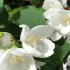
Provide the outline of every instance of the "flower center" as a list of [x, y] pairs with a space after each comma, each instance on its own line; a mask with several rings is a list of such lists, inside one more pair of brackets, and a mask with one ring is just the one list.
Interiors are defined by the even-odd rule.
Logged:
[[24, 61], [24, 57], [23, 56], [13, 55], [10, 57], [10, 62], [13, 64], [18, 64], [23, 62]]
[[35, 48], [37, 47], [37, 43], [40, 39], [40, 37], [36, 36], [32, 36], [30, 37], [26, 37], [28, 38], [24, 41], [29, 45], [30, 45]]
[[[60, 18], [62, 17], [63, 23], [64, 25], [70, 25], [70, 15], [69, 12], [65, 11], [64, 12], [63, 11], [61, 15], [62, 15]], [[62, 16], [63, 16], [63, 17]]]
[[67, 25], [69, 25], [70, 23], [70, 15], [69, 15], [67, 16], [66, 16], [65, 20]]

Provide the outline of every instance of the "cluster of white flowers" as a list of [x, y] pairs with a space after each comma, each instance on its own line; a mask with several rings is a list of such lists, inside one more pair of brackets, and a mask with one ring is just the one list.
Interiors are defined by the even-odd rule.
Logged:
[[[56, 41], [60, 39], [61, 37], [65, 37], [63, 38], [67, 37], [67, 41], [70, 42], [70, 11], [66, 10], [63, 7], [63, 3], [64, 5], [66, 1], [65, 0], [61, 2], [57, 0], [53, 1], [55, 0], [45, 0], [43, 5], [43, 9], [45, 9], [45, 11], [43, 15], [45, 16], [43, 17], [49, 21], [45, 23], [47, 24], [45, 25], [40, 25], [36, 26], [31, 29], [26, 25], [21, 25], [18, 27], [22, 28], [21, 34], [20, 36], [20, 40], [22, 44], [22, 48], [11, 48], [7, 50], [0, 50], [0, 70], [37, 70], [34, 58], [32, 57], [45, 58], [51, 56], [54, 52], [55, 44], [50, 40]], [[5, 38], [1, 36], [1, 39], [3, 39], [3, 42], [6, 42], [6, 40], [2, 38]], [[10, 40], [9, 42], [11, 43]]]
[[[54, 0], [56, 1], [52, 0], [45, 0], [44, 4], [43, 5], [43, 9], [45, 9], [45, 12], [43, 14], [44, 18], [48, 20], [48, 22], [46, 22], [47, 27], [49, 24], [50, 28], [53, 28], [49, 31], [50, 33], [52, 29], [53, 31], [49, 38], [54, 41], [56, 41], [62, 38], [62, 37], [67, 39], [67, 42], [70, 43], [70, 11], [65, 9], [64, 10], [65, 3], [66, 5], [67, 0]], [[63, 64], [63, 70], [67, 70], [67, 65], [70, 66], [70, 56], [69, 54], [67, 61], [67, 63], [65, 64]], [[48, 4], [49, 4], [49, 5], [48, 6]], [[48, 7], [48, 8], [47, 9], [47, 7]]]
[[[22, 30], [20, 37], [20, 41], [22, 42], [22, 48], [15, 48], [17, 47], [13, 48], [8, 47], [13, 44], [11, 41], [13, 38], [11, 34], [5, 32], [1, 32], [0, 35], [1, 42], [0, 43], [1, 43], [0, 46], [1, 46], [0, 49], [1, 47], [0, 52], [0, 70], [37, 70], [37, 68], [41, 68], [38, 66], [45, 65], [43, 64], [45, 63], [34, 60], [33, 56], [34, 57], [45, 58], [51, 56], [54, 52], [55, 44], [50, 40], [48, 38], [51, 34], [53, 31], [50, 32], [48, 31], [49, 27], [50, 26], [42, 25], [37, 26], [33, 27], [30, 31], [30, 28], [26, 25], [21, 25], [19, 26], [23, 29]], [[39, 65], [36, 65], [37, 64]]]
[[[54, 1], [54, 0], [45, 0], [44, 4], [43, 4], [43, 7], [46, 10], [43, 15], [44, 15], [44, 18], [48, 20], [48, 22], [46, 22], [47, 26], [49, 25], [50, 27], [52, 27], [53, 33], [51, 34], [50, 39], [52, 39], [53, 41], [56, 41], [59, 40], [62, 37], [66, 38], [67, 37], [67, 42], [69, 42], [70, 43], [70, 11], [69, 10], [66, 10], [63, 8], [63, 6], [59, 0]], [[63, 0], [63, 2], [62, 3], [65, 4], [67, 0]], [[52, 2], [53, 2], [53, 5], [52, 5]], [[49, 4], [49, 5], [46, 4]], [[52, 5], [52, 8], [51, 5]], [[50, 7], [49, 6], [50, 5]], [[62, 1], [62, 0], [61, 1]], [[48, 8], [47, 8], [48, 7]], [[51, 30], [50, 30], [51, 31]]]

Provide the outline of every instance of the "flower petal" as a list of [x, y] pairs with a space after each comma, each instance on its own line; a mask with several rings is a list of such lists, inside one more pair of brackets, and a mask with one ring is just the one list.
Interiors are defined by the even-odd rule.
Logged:
[[60, 0], [63, 5], [67, 4], [67, 0]]
[[52, 8], [61, 9], [63, 8], [62, 4], [59, 2], [61, 1], [55, 0], [56, 1], [52, 0], [45, 0], [43, 5], [43, 9], [44, 9], [48, 10]]
[[43, 14], [44, 18], [46, 19], [50, 19], [51, 15], [52, 12], [52, 15], [56, 13], [57, 12], [56, 8], [52, 9], [54, 8], [50, 9], [49, 11], [45, 11]]
[[65, 34], [70, 33], [70, 25], [69, 25], [65, 27], [62, 27], [60, 30], [60, 31], [63, 35], [67, 35]]
[[53, 42], [47, 39], [43, 39], [45, 40], [42, 40], [38, 42], [37, 43], [37, 47], [35, 48], [26, 44], [27, 43], [23, 43], [23, 47], [27, 52], [28, 53], [29, 53], [35, 57], [43, 58], [51, 56], [54, 52], [55, 51], [53, 51], [55, 47], [54, 43], [51, 43]]
[[32, 46], [25, 44], [27, 43], [22, 43], [23, 47], [27, 52], [28, 53], [29, 53], [34, 56], [37, 57], [41, 55], [41, 53], [37, 50], [35, 50], [37, 49], [32, 47]]
[[5, 52], [5, 50], [1, 49], [0, 50], [0, 59], [1, 59]]
[[[47, 13], [47, 11], [43, 13], [45, 14], [43, 14], [45, 19], [48, 19], [48, 23], [46, 23], [55, 29], [58, 30], [63, 27], [63, 23], [62, 25], [63, 21], [62, 18], [63, 20], [63, 18], [59, 10], [53, 9], [50, 9]], [[51, 13], [52, 13], [52, 14], [51, 15]], [[59, 17], [60, 17], [60, 18], [59, 19]], [[55, 21], [56, 20], [58, 21]]]
[[37, 36], [41, 38], [46, 38], [50, 36], [52, 34], [54, 29], [48, 25], [40, 25], [38, 26], [37, 26], [31, 29], [30, 34], [29, 32], [29, 36]]
[[51, 36], [51, 38], [50, 36], [51, 40], [55, 41], [59, 40], [62, 36], [62, 34], [61, 34], [57, 31], [55, 30]]
[[36, 49], [41, 52], [42, 55], [38, 57], [42, 58], [51, 56], [54, 52], [55, 45], [51, 40], [47, 39], [44, 39], [38, 42], [38, 44], [39, 47]]
[[64, 64], [63, 62], [63, 70], [67, 70], [67, 63]]
[[69, 33], [66, 35], [64, 36], [67, 37], [67, 42], [70, 43], [70, 33]]
[[26, 36], [30, 30], [30, 28], [26, 25], [20, 25], [19, 27], [23, 28], [22, 29], [20, 37], [21, 42], [22, 41], [24, 41]]
[[[32, 56], [28, 54], [23, 50], [23, 53], [22, 50], [18, 49], [20, 50], [16, 49], [14, 50], [9, 50], [5, 53], [0, 62], [0, 70], [36, 70], [36, 69], [33, 57]], [[11, 62], [10, 61], [11, 55], [13, 51], [13, 54], [18, 55], [23, 55], [24, 61], [20, 63], [16, 64], [15, 64]], [[14, 60], [13, 59], [13, 61], [14, 61]]]

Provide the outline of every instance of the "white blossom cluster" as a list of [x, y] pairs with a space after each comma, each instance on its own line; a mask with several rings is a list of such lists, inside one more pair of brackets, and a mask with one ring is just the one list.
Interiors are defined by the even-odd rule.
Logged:
[[[60, 38], [62, 38], [62, 37], [67, 38], [67, 42], [69, 42], [70, 43], [70, 11], [69, 10], [65, 10], [62, 4], [62, 3], [65, 3], [67, 0], [60, 0], [63, 1], [62, 3], [58, 0], [55, 1], [54, 0], [46, 0], [44, 1], [43, 7], [45, 9], [45, 12], [43, 14], [45, 19], [47, 19], [48, 20], [48, 22], [46, 22], [47, 26], [49, 25], [50, 27], [49, 29], [50, 29], [50, 32], [51, 32], [51, 30], [53, 30], [52, 34], [50, 35], [50, 38], [51, 40], [56, 41], [59, 40]], [[50, 4], [48, 5], [48, 4]], [[49, 7], [47, 8], [47, 7]], [[50, 29], [51, 28], [51, 29]]]
[[[53, 32], [51, 36], [50, 37], [51, 40], [56, 41], [62, 38], [62, 37], [67, 39], [67, 42], [70, 43], [70, 11], [65, 9], [64, 8], [64, 4], [66, 4], [67, 0], [54, 0], [56, 1], [52, 0], [45, 0], [43, 5], [43, 9], [45, 9], [45, 11], [43, 15], [45, 16], [43, 17], [49, 21], [47, 23], [46, 21], [47, 27], [49, 24], [50, 28], [52, 28]], [[67, 61], [64, 65], [63, 63], [63, 70], [67, 70], [67, 66], [70, 66], [70, 54], [67, 59]], [[51, 31], [51, 29], [49, 30]], [[49, 4], [49, 5], [48, 6], [48, 4]]]
[[[42, 64], [39, 62], [39, 63], [37, 61], [35, 61], [35, 59], [33, 57], [38, 57], [38, 58], [47, 58], [47, 57], [50, 57], [54, 53], [55, 44], [52, 41], [56, 41], [62, 38], [62, 37], [67, 38], [67, 42], [69, 42], [70, 43], [70, 11], [69, 10], [66, 10], [64, 9], [63, 4], [65, 4], [67, 2], [64, 0], [64, 1], [62, 1], [62, 3], [59, 0], [45, 0], [43, 5], [43, 9], [45, 9], [45, 12], [43, 13], [44, 18], [47, 19], [46, 24], [45, 25], [39, 25], [34, 27], [32, 29], [29, 28], [29, 26], [26, 25], [21, 25], [19, 27], [22, 28], [21, 35], [20, 35], [20, 40], [22, 44], [22, 48], [17, 48], [15, 47], [15, 48], [10, 48], [5, 50], [4, 49], [0, 50], [0, 70], [37, 70], [38, 65], [40, 66], [43, 65], [43, 63]], [[3, 34], [1, 33], [0, 39], [2, 39], [0, 41], [3, 41], [0, 46], [2, 45], [3, 47], [6, 48], [4, 47], [6, 45], [7, 47], [8, 45], [6, 45], [8, 42], [10, 42], [10, 44], [12, 44], [10, 41], [11, 41], [11, 37], [10, 38], [8, 37], [7, 38], [9, 38], [7, 43], [6, 43], [7, 40], [6, 39], [4, 39], [4, 36], [2, 36]], [[4, 43], [6, 43], [5, 45], [2, 45], [2, 43], [4, 44]], [[38, 65], [35, 64], [38, 63]], [[39, 65], [39, 63], [41, 64]], [[35, 62], [37, 62], [35, 63]], [[48, 22], [47, 21], [48, 21]]]
[[22, 48], [18, 48], [14, 47], [15, 48], [9, 47], [10, 45], [14, 46], [13, 40], [11, 39], [14, 39], [11, 34], [10, 34], [6, 32], [1, 32], [0, 35], [0, 42], [1, 40], [0, 44], [1, 42], [0, 47], [1, 45], [0, 49], [1, 47], [0, 52], [0, 70], [37, 70], [37, 68], [41, 68], [39, 67], [45, 64], [42, 62], [41, 62], [34, 60], [34, 58], [32, 57], [45, 58], [51, 56], [54, 52], [55, 44], [49, 39], [48, 38], [51, 34], [53, 32], [47, 33], [48, 28], [47, 30], [48, 27], [46, 25], [42, 25], [36, 26], [31, 29], [26, 25], [20, 25], [20, 26], [22, 29], [20, 37], [20, 40], [22, 44]]

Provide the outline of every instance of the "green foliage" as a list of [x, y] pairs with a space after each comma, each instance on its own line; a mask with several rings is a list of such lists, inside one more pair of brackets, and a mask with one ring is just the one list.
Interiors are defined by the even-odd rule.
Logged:
[[0, 12], [2, 10], [3, 6], [4, 0], [0, 0]]
[[19, 24], [26, 24], [30, 26], [31, 27], [33, 27], [37, 25], [44, 24], [45, 22], [43, 21], [45, 21], [43, 17], [43, 16], [42, 12], [43, 14], [43, 9], [41, 8], [35, 8], [34, 6], [30, 6], [26, 8], [23, 8], [20, 13], [20, 17], [17, 21], [16, 23]]

